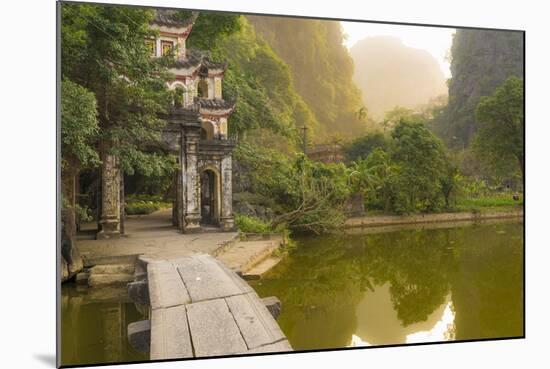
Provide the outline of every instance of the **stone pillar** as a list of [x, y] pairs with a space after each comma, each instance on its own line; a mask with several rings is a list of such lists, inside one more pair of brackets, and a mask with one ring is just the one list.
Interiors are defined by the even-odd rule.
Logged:
[[[181, 229], [179, 222], [180, 218], [181, 204], [179, 200], [181, 191], [180, 185], [181, 183], [180, 179], [181, 175], [181, 170], [179, 169], [175, 171], [172, 180], [172, 188], [170, 192], [174, 194], [174, 198], [172, 202], [173, 206], [172, 207], [172, 225]], [[178, 164], [180, 164], [180, 160], [178, 157]]]
[[233, 230], [235, 226], [234, 221], [232, 210], [232, 160], [231, 155], [227, 155], [221, 159], [221, 199], [222, 197], [221, 206], [221, 214], [220, 225], [223, 231], [229, 231]]
[[120, 196], [119, 201], [120, 207], [119, 205], [120, 217], [120, 227], [119, 225], [120, 234], [123, 235], [125, 234], [125, 196], [124, 179], [124, 175], [123, 170], [119, 170], [119, 174], [120, 178], [119, 180]]
[[185, 212], [184, 221], [185, 219], [184, 232], [196, 232], [200, 230], [200, 181], [198, 173], [198, 147], [200, 135], [200, 130], [189, 130], [183, 137], [182, 146], [186, 152], [182, 156], [182, 184], [185, 194], [184, 198], [185, 204], [184, 208]]
[[102, 160], [102, 195], [100, 224], [101, 229], [97, 236], [98, 239], [111, 238], [116, 238], [120, 237], [120, 177], [117, 158], [113, 155], [104, 153]]
[[[180, 152], [179, 162], [180, 164], [180, 169], [176, 173], [176, 187], [175, 200], [176, 208], [175, 217], [176, 225], [180, 230], [185, 231], [186, 196], [185, 178], [186, 168], [186, 162], [184, 148], [183, 143]], [[182, 137], [182, 142], [184, 139]]]

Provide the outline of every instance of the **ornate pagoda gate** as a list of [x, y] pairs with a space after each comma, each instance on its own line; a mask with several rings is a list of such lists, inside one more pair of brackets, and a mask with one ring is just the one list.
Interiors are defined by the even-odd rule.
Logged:
[[[186, 40], [192, 29], [197, 13], [186, 20], [180, 20], [172, 10], [158, 10], [156, 17], [150, 26], [159, 31], [159, 38], [146, 40], [151, 48], [152, 57], [159, 57], [175, 51], [174, 60], [170, 68], [175, 78], [168, 84], [168, 88], [174, 91], [174, 106], [166, 117], [167, 124], [162, 133], [162, 142], [167, 149], [175, 153], [178, 157], [179, 168], [174, 179], [175, 193], [172, 221], [174, 225], [184, 232], [199, 232], [202, 226], [215, 226], [226, 231], [234, 229], [234, 222], [232, 210], [232, 163], [231, 154], [235, 144], [227, 136], [228, 118], [234, 110], [236, 103], [225, 101], [222, 96], [222, 83], [227, 64], [211, 61], [207, 55], [199, 50], [186, 50]], [[105, 154], [103, 158], [105, 164], [102, 175], [102, 206], [98, 238], [120, 237], [124, 208], [121, 204], [121, 177], [116, 158]]]

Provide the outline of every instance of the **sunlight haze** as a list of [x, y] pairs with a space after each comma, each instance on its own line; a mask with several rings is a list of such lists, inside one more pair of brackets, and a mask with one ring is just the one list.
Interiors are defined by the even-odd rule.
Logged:
[[344, 33], [348, 36], [344, 43], [349, 50], [359, 41], [370, 36], [391, 36], [399, 38], [407, 46], [428, 51], [438, 62], [442, 71], [446, 78], [451, 78], [450, 65], [446, 57], [452, 44], [452, 35], [457, 31], [453, 28], [447, 28], [416, 26], [411, 26], [388, 24], [383, 24], [359, 22], [341, 22]]

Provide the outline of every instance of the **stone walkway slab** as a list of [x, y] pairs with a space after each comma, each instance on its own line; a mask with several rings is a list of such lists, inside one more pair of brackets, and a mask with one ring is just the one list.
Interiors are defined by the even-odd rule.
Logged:
[[230, 271], [222, 267], [211, 257], [204, 255], [198, 255], [193, 257], [179, 259], [174, 262], [181, 277], [189, 293], [192, 302], [197, 302], [210, 299], [222, 298], [228, 296], [250, 292], [253, 290], [244, 282], [240, 283], [232, 276]]
[[173, 307], [157, 309], [152, 311], [151, 316], [151, 332], [150, 355], [150, 360], [156, 360], [170, 358], [186, 358], [193, 357], [193, 352], [186, 312], [186, 307], [183, 305]]
[[215, 299], [217, 300], [205, 301], [191, 304], [187, 306], [188, 318], [196, 357], [227, 355], [247, 350], [247, 347], [236, 323], [226, 303], [223, 299]]
[[226, 298], [227, 305], [232, 313], [246, 343], [249, 349], [252, 349], [281, 340], [285, 339], [285, 336], [267, 309], [263, 304], [255, 292]]
[[174, 306], [186, 304], [191, 302], [191, 299], [185, 286], [176, 269], [171, 263], [165, 262], [150, 262], [147, 268], [149, 292], [150, 304], [152, 309], [164, 308]]

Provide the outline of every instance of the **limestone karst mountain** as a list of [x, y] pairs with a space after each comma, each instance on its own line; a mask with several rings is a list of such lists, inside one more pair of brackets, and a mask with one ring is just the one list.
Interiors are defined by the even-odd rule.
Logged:
[[468, 146], [477, 129], [477, 124], [475, 118], [475, 110], [481, 96], [491, 95], [496, 87], [503, 83], [510, 76], [522, 77], [524, 69], [523, 60], [524, 43], [523, 42], [523, 33], [511, 31], [479, 30], [459, 29], [455, 34], [451, 50], [452, 56], [451, 66], [452, 78], [449, 84], [449, 103], [445, 116], [441, 120], [438, 130], [442, 136], [446, 138], [449, 143]]
[[435, 58], [427, 50], [416, 49], [404, 45], [400, 39], [390, 36], [375, 36], [365, 38], [354, 45], [350, 51], [355, 63], [354, 81], [362, 91], [364, 103], [367, 107], [370, 115], [375, 119], [379, 120], [383, 118], [384, 112], [398, 106], [413, 108], [426, 103], [431, 99], [439, 95], [448, 93], [444, 75]]

